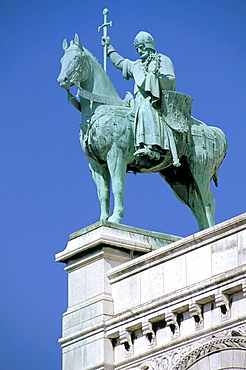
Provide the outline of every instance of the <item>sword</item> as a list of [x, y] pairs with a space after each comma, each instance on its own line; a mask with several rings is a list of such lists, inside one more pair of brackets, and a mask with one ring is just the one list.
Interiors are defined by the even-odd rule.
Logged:
[[[104, 23], [100, 26], [98, 28], [98, 32], [100, 32], [102, 28], [103, 30], [103, 37], [105, 38], [105, 43], [106, 41], [107, 35], [107, 28], [108, 26], [112, 26], [112, 21], [108, 22], [107, 21], [108, 10], [106, 7], [103, 11], [104, 19]], [[104, 70], [106, 74], [107, 69], [106, 64], [107, 58], [107, 54], [106, 43], [105, 44], [104, 47]]]

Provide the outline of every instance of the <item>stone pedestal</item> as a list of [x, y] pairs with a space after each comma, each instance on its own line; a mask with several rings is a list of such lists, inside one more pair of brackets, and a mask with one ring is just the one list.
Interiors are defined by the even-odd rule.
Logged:
[[162, 234], [101, 221], [89, 227], [72, 234], [65, 250], [56, 255], [56, 261], [66, 263], [65, 269], [68, 273], [68, 310], [63, 316], [63, 334], [60, 340], [63, 351], [63, 370], [102, 369], [114, 369], [114, 355], [111, 340], [107, 337], [105, 322], [114, 316], [114, 305], [111, 293], [111, 288], [107, 274], [108, 270], [118, 266], [137, 257], [173, 242], [181, 238]]
[[65, 250], [56, 256], [57, 262], [65, 262], [68, 275], [68, 308], [63, 318], [63, 333], [61, 341], [63, 352], [63, 370], [143, 370], [191, 370], [246, 369], [246, 213], [185, 238], [180, 238], [167, 235], [104, 222], [97, 223], [72, 235]]

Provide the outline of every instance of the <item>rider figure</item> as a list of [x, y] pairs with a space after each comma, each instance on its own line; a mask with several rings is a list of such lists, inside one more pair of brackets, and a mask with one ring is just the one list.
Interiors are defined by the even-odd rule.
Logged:
[[108, 55], [113, 65], [122, 71], [124, 79], [134, 78], [135, 82], [134, 93], [136, 97], [134, 101], [135, 119], [135, 141], [136, 151], [133, 155], [140, 156], [146, 156], [155, 160], [159, 160], [162, 153], [166, 150], [171, 150], [174, 166], [180, 166], [172, 129], [166, 124], [165, 119], [161, 111], [161, 100], [162, 90], [169, 90], [174, 91], [176, 82], [174, 68], [171, 60], [166, 56], [156, 52], [156, 50], [153, 37], [148, 32], [140, 31], [135, 38], [134, 44], [139, 55], [140, 59], [133, 61], [124, 58], [118, 54], [112, 45], [109, 37], [102, 39], [102, 45], [106, 46]]

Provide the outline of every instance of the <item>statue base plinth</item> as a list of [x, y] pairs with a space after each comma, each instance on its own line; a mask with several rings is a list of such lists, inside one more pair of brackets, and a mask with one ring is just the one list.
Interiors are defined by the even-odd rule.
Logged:
[[65, 250], [56, 255], [56, 261], [66, 263], [65, 269], [68, 273], [68, 308], [63, 317], [63, 335], [60, 341], [63, 351], [63, 370], [100, 369], [112, 369], [113, 357], [112, 344], [105, 331], [105, 321], [114, 316], [113, 301], [111, 293], [111, 288], [107, 274], [109, 269], [116, 267], [126, 262], [174, 242], [180, 239], [180, 237], [140, 229], [124, 225], [100, 221], [70, 235], [70, 239]]
[[142, 254], [150, 252], [180, 239], [180, 237], [162, 233], [145, 230], [125, 225], [112, 223], [105, 221], [98, 221], [98, 222], [71, 234], [70, 239], [65, 250], [56, 255], [56, 262], [66, 262], [78, 254], [89, 250], [92, 248], [102, 244], [115, 247], [121, 250], [128, 250], [131, 254], [130, 260], [131, 259]]

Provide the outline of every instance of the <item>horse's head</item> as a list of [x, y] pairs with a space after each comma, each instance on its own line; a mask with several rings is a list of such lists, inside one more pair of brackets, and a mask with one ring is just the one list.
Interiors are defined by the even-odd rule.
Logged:
[[64, 51], [64, 55], [61, 59], [61, 71], [57, 79], [57, 80], [61, 87], [65, 88], [67, 90], [74, 85], [78, 86], [82, 82], [87, 80], [90, 74], [91, 69], [88, 57], [80, 42], [79, 38], [77, 34], [75, 34], [74, 40], [70, 42], [69, 47], [66, 38], [63, 42], [62, 46]]

